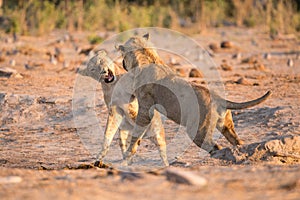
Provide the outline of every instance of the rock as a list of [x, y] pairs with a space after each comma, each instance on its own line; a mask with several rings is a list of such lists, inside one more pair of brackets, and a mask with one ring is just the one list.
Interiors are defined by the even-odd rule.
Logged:
[[5, 184], [18, 183], [22, 182], [22, 178], [18, 176], [8, 176], [4, 177], [0, 177], [0, 184]]
[[270, 53], [265, 53], [264, 56], [265, 59], [270, 60], [272, 56], [271, 55]]
[[186, 171], [179, 168], [168, 168], [165, 173], [167, 180], [175, 183], [182, 184], [197, 186], [201, 186], [202, 187], [207, 185], [207, 180], [203, 177], [202, 177], [191, 171]]
[[67, 34], [64, 34], [63, 39], [65, 42], [69, 41], [70, 40], [70, 36], [67, 32]]
[[289, 58], [287, 62], [287, 64], [289, 67], [293, 67], [294, 65], [294, 64], [293, 60]]
[[219, 49], [218, 45], [216, 43], [213, 43], [209, 44], [209, 47], [212, 51], [217, 52]]
[[261, 63], [256, 63], [253, 65], [253, 69], [260, 71], [266, 71], [266, 67]]
[[182, 68], [175, 68], [176, 75], [177, 75], [181, 77], [186, 77], [186, 71]]
[[35, 68], [28, 63], [30, 62], [28, 62], [24, 64], [25, 69], [28, 70], [33, 70]]
[[228, 41], [223, 41], [222, 43], [221, 41], [220, 47], [223, 48], [229, 48], [227, 49], [232, 48], [234, 47], [232, 46], [234, 46], [232, 42]]
[[241, 63], [246, 64], [253, 64], [258, 62], [256, 57], [252, 56], [247, 58], [242, 59]]
[[5, 77], [9, 78], [10, 77], [14, 74], [17, 74], [17, 71], [11, 68], [3, 67], [4, 68], [0, 68], [0, 77]]
[[9, 61], [10, 66], [14, 67], [16, 65], [16, 61], [13, 59]]
[[235, 82], [236, 84], [247, 85], [252, 85], [246, 78], [242, 77], [240, 78]]
[[174, 65], [172, 66], [176, 65], [179, 65], [179, 63], [175, 58], [171, 56], [169, 60], [169, 65]]
[[235, 54], [231, 57], [234, 59], [240, 60], [242, 57], [241, 53], [236, 53], [238, 54]]
[[70, 62], [69, 62], [65, 60], [63, 63], [63, 67], [66, 68], [68, 68], [70, 66]]
[[189, 77], [194, 78], [203, 78], [204, 77], [201, 71], [195, 68], [192, 68], [189, 74]]
[[55, 56], [53, 55], [51, 55], [50, 58], [50, 63], [54, 65], [57, 65], [57, 60]]
[[14, 78], [21, 79], [23, 78], [23, 75], [19, 73], [18, 73], [14, 75]]
[[225, 61], [225, 63], [222, 63], [220, 66], [222, 70], [227, 71], [232, 71], [233, 70], [232, 66], [228, 65]]

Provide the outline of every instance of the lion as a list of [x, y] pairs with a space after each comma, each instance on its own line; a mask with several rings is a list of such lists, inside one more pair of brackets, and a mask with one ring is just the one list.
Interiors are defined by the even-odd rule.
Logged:
[[[109, 112], [107, 120], [105, 132], [104, 137], [104, 141], [102, 149], [96, 159], [95, 165], [98, 166], [106, 155], [108, 151], [113, 138], [118, 130], [120, 134], [120, 145], [122, 152], [124, 159], [128, 148], [129, 142], [132, 138], [130, 133], [134, 126], [135, 121], [138, 111], [138, 103], [137, 99], [133, 96], [130, 97], [130, 102], [128, 102], [117, 105], [116, 104], [112, 105], [112, 97], [115, 87], [119, 80], [126, 72], [123, 68], [119, 66], [115, 63], [107, 56], [105, 51], [100, 51], [89, 60], [85, 69], [79, 71], [79, 74], [90, 77], [101, 83], [102, 88], [104, 96], [104, 100]], [[153, 114], [153, 119], [149, 124], [147, 132], [150, 137], [151, 141], [155, 143], [159, 148], [160, 156], [165, 166], [169, 165], [167, 158], [166, 149], [165, 134], [160, 115], [156, 110]]]
[[[141, 138], [145, 132], [147, 125], [151, 122], [152, 116], [148, 114], [150, 109], [155, 109], [164, 114], [171, 120], [186, 127], [188, 135], [195, 144], [212, 155], [223, 147], [213, 141], [212, 137], [214, 129], [217, 128], [232, 145], [240, 145], [244, 143], [238, 136], [235, 131], [231, 111], [229, 110], [243, 109], [251, 107], [259, 104], [266, 100], [270, 95], [270, 91], [258, 98], [250, 101], [239, 103], [234, 102], [224, 99], [215, 93], [200, 85], [186, 81], [175, 75], [171, 69], [164, 64], [161, 64], [159, 56], [153, 48], [149, 47], [149, 33], [142, 37], [136, 36], [132, 37], [123, 45], [116, 45], [116, 49], [121, 52], [123, 59], [123, 68], [132, 74], [127, 82], [131, 82], [131, 88], [138, 100], [139, 107], [135, 126], [132, 134], [137, 138]], [[135, 154], [137, 142], [132, 140], [127, 153], [127, 162], [131, 163], [132, 156]]]

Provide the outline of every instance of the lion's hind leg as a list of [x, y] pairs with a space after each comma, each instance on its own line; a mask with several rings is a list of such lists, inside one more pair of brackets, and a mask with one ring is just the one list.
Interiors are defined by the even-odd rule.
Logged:
[[217, 125], [217, 129], [221, 132], [230, 143], [235, 146], [244, 144], [244, 142], [240, 139], [239, 138], [235, 131], [234, 126], [234, 125], [231, 112], [230, 110], [227, 110], [225, 114], [224, 118], [220, 118]]
[[160, 155], [160, 156], [165, 166], [169, 166], [169, 163], [167, 157], [167, 153], [165, 135], [165, 131], [162, 123], [160, 113], [159, 115], [158, 111], [154, 110], [154, 116], [152, 119], [149, 131], [151, 135], [150, 140], [158, 147]]
[[196, 145], [201, 148], [208, 152], [208, 153], [212, 155], [213, 154], [217, 151], [223, 148], [213, 140], [213, 133], [216, 127], [218, 121], [218, 117], [219, 115], [211, 109], [207, 109], [205, 113], [203, 109], [202, 117], [200, 118], [198, 126], [197, 127], [193, 121], [192, 121], [187, 124], [187, 132], [189, 136]]

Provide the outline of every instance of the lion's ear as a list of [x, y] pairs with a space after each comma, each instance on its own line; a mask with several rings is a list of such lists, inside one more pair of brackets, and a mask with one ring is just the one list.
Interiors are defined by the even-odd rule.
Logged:
[[115, 49], [119, 51], [123, 51], [124, 52], [125, 51], [125, 47], [123, 45], [115, 44]]
[[143, 34], [143, 38], [147, 40], [149, 40], [150, 34], [148, 33], [147, 32], [144, 36]]

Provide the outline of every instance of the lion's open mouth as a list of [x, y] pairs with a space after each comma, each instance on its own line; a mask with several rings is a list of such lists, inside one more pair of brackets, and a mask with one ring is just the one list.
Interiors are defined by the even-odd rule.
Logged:
[[115, 77], [114, 76], [112, 71], [108, 69], [108, 73], [109, 74], [105, 75], [104, 80], [106, 83], [110, 83], [113, 82]]

